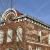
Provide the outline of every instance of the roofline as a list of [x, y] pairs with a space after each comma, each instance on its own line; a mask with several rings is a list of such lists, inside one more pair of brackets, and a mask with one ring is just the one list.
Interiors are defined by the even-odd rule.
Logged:
[[42, 21], [34, 17], [27, 15], [22, 15], [17, 17], [14, 19], [14, 20], [22, 18], [27, 18], [34, 21], [39, 23], [49, 28], [50, 28], [50, 26]]
[[[15, 20], [19, 18], [24, 18], [25, 17], [32, 20], [41, 24], [49, 28], [50, 28], [50, 25], [49, 25], [38, 19], [34, 17], [27, 15], [23, 15], [19, 16], [13, 19]], [[4, 21], [0, 23], [0, 24], [5, 23]]]
[[34, 17], [27, 15], [27, 18], [31, 18], [29, 19], [33, 20], [37, 22], [50, 28], [50, 25], [38, 19], [33, 16]]

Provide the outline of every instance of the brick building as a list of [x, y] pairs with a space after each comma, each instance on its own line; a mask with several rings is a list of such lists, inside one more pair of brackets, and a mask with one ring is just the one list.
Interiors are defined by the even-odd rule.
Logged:
[[12, 7], [12, 9], [7, 9], [2, 15], [3, 20], [0, 24], [0, 50], [50, 50], [50, 26], [42, 22], [41, 21], [31, 17], [32, 16], [25, 15], [21, 13], [16, 10], [15, 11]]

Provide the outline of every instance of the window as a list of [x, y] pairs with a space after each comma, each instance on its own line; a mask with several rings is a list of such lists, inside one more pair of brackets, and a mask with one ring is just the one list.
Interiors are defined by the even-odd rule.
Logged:
[[38, 31], [38, 42], [42, 42], [42, 38], [41, 31]]
[[5, 50], [14, 50], [12, 48], [8, 48]]
[[0, 50], [2, 50], [2, 48], [0, 48]]
[[50, 44], [50, 32], [48, 35], [48, 44]]
[[37, 47], [36, 45], [36, 50], [41, 50], [41, 47]]
[[23, 48], [17, 48], [17, 50], [23, 50]]
[[19, 26], [17, 29], [17, 36], [16, 40], [18, 41], [22, 41], [22, 33], [23, 31], [21, 27]]
[[13, 30], [12, 29], [8, 29], [7, 36], [7, 42], [11, 42], [12, 40], [12, 36]]
[[32, 50], [32, 46], [29, 45], [29, 50]]
[[38, 36], [38, 42], [40, 42], [40, 36]]
[[4, 43], [3, 42], [3, 32], [4, 31], [0, 30], [0, 44]]

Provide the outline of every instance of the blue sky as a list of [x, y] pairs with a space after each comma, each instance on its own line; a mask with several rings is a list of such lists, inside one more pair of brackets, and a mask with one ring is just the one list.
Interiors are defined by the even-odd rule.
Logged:
[[[50, 24], [50, 0], [12, 0], [12, 7], [19, 11], [20, 12], [24, 13], [22, 14], [27, 14], [40, 20], [48, 24]], [[11, 0], [0, 0], [0, 13], [5, 11], [6, 9], [11, 7]]]

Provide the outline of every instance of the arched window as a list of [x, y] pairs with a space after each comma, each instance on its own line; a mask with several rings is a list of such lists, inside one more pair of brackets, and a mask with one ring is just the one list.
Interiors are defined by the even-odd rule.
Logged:
[[7, 34], [7, 42], [11, 42], [12, 41], [12, 37], [13, 31], [12, 29], [8, 29]]
[[1, 29], [0, 32], [0, 44], [4, 43], [3, 42], [3, 33], [4, 33]]
[[22, 30], [21, 26], [18, 27], [16, 33], [17, 31], [17, 36], [16, 40], [18, 41], [22, 41], [22, 36], [23, 28]]

